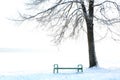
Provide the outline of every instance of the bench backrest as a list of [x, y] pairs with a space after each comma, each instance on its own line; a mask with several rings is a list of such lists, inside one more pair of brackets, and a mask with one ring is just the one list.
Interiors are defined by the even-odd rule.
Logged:
[[[78, 64], [77, 67], [78, 68], [83, 68], [83, 65], [82, 64]], [[54, 64], [54, 68], [59, 68], [58, 64]]]
[[58, 64], [54, 64], [54, 68], [58, 68]]

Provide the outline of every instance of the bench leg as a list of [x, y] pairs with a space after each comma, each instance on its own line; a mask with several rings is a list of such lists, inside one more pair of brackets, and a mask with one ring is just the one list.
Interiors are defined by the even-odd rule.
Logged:
[[58, 70], [57, 68], [57, 72], [58, 74]]
[[77, 72], [79, 72], [79, 69], [77, 69]]
[[83, 68], [82, 67], [81, 72], [83, 72]]
[[77, 72], [81, 72], [79, 71], [83, 72], [83, 68], [79, 69], [77, 69]]
[[53, 69], [53, 73], [55, 73], [55, 69]]
[[58, 73], [58, 69], [54, 69], [53, 72], [54, 73]]

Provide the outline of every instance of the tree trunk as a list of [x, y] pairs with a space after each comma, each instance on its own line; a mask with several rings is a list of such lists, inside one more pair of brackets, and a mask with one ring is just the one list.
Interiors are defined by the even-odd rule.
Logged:
[[81, 0], [81, 4], [84, 16], [86, 21], [87, 29], [87, 34], [88, 42], [89, 56], [89, 67], [92, 67], [97, 66], [97, 61], [95, 53], [95, 48], [94, 41], [94, 37], [93, 24], [94, 10], [94, 0], [89, 0], [89, 11], [87, 12], [85, 5], [83, 0]]
[[89, 67], [92, 67], [97, 66], [97, 61], [95, 53], [95, 49], [94, 40], [94, 36], [93, 32], [94, 34], [93, 27], [93, 22], [92, 24], [90, 20], [90, 23], [87, 23], [87, 32], [88, 42], [89, 56]]
[[89, 56], [89, 65], [90, 63], [89, 67], [92, 67], [97, 66], [97, 61], [95, 53], [95, 49], [94, 40], [94, 34], [93, 25], [94, 27], [93, 23], [94, 11], [94, 6], [93, 8], [94, 2], [94, 0], [89, 0], [89, 15], [88, 15], [86, 20], [87, 22], [86, 21], [87, 25], [87, 32], [88, 42]]

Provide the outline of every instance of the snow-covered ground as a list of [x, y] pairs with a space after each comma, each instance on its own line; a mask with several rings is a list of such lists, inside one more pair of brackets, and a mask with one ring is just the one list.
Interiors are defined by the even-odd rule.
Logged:
[[56, 74], [51, 73], [53, 72], [49, 73], [40, 73], [24, 74], [14, 74], [10, 75], [12, 74], [6, 75], [0, 75], [0, 80], [120, 80], [120, 69], [112, 69], [96, 68], [92, 68], [90, 69], [86, 68], [83, 73], [77, 73], [74, 71], [70, 72], [64, 71], [65, 72], [60, 71], [60, 73]]

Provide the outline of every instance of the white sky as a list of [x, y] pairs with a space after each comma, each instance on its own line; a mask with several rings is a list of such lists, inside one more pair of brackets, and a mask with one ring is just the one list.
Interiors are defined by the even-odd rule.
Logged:
[[[17, 24], [13, 24], [15, 23], [6, 19], [10, 17], [12, 17], [11, 18], [16, 16], [17, 12], [19, 9], [21, 10], [23, 6], [22, 5], [24, 4], [22, 4], [24, 0], [2, 0], [0, 4], [0, 48], [0, 72], [7, 72], [24, 71], [28, 71], [26, 72], [33, 71], [39, 71], [43, 70], [44, 72], [45, 68], [43, 67], [50, 68], [52, 72], [52, 66], [55, 62], [56, 63], [63, 65], [76, 65], [80, 63], [81, 63], [86, 67], [88, 67], [88, 56], [86, 38], [83, 39], [85, 40], [71, 40], [67, 41], [63, 44], [59, 46], [53, 46], [51, 42], [50, 43], [51, 38], [50, 37], [46, 35], [46, 33], [34, 27], [36, 25], [33, 23], [29, 23], [19, 26]], [[112, 41], [112, 40], [107, 39], [96, 43], [96, 52], [99, 64], [102, 67], [120, 67], [120, 61], [119, 57], [120, 49], [119, 51], [120, 44], [117, 43]]]

